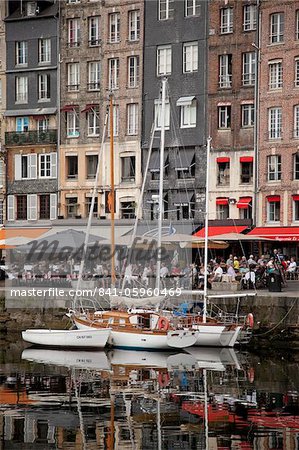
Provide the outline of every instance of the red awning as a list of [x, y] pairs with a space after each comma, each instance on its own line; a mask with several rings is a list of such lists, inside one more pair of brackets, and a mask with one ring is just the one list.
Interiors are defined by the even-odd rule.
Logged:
[[[217, 236], [222, 234], [235, 233], [240, 233], [248, 228], [246, 227], [248, 226], [210, 226], [208, 230], [208, 235], [209, 237], [213, 236]], [[205, 237], [205, 228], [204, 228], [200, 230], [193, 236], [201, 237]]]
[[229, 199], [227, 198], [216, 198], [216, 205], [228, 205], [229, 201]]
[[218, 162], [216, 163], [225, 163], [230, 162], [230, 158], [228, 157], [217, 157], [216, 161]]
[[240, 161], [241, 163], [246, 162], [253, 162], [253, 157], [251, 156], [242, 156], [244, 157], [240, 157]]
[[256, 228], [249, 232], [248, 235], [263, 237], [275, 240], [276, 241], [291, 241], [289, 242], [295, 241], [299, 242], [299, 227], [256, 227]]
[[280, 202], [280, 195], [269, 195], [271, 196], [267, 196], [267, 201], [270, 202]]
[[80, 112], [83, 113], [88, 112], [96, 106], [97, 105], [91, 104], [87, 104], [83, 110]]
[[74, 110], [77, 106], [78, 105], [65, 105], [65, 106], [61, 108], [61, 112], [69, 112]]
[[297, 194], [293, 194], [295, 195], [292, 195], [293, 200], [295, 201], [299, 201], [299, 195]]
[[237, 203], [237, 208], [242, 209], [248, 209], [250, 202], [251, 204], [252, 198], [253, 197], [241, 197]]

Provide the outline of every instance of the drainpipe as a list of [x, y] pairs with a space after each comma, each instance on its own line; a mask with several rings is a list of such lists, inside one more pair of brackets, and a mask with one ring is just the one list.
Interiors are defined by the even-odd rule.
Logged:
[[259, 116], [260, 118], [259, 109], [259, 92], [260, 70], [260, 54], [261, 24], [261, 13], [260, 8], [262, 0], [257, 0], [257, 23], [256, 42], [252, 44], [255, 49], [256, 55], [256, 73], [254, 89], [254, 104], [255, 108], [254, 115], [254, 152], [253, 175], [254, 194], [253, 197], [253, 225], [256, 226], [257, 224], [258, 210], [258, 203], [259, 181], [258, 175], [259, 159]]

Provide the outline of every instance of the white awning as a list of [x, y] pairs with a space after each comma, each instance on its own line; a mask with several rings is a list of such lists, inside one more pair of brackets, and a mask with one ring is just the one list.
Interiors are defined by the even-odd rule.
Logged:
[[177, 106], [189, 106], [193, 103], [192, 102], [195, 98], [195, 96], [189, 96], [187, 97], [180, 97], [177, 101]]

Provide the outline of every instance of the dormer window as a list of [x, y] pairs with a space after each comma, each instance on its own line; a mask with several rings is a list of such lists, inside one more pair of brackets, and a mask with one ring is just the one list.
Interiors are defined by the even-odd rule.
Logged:
[[26, 15], [29, 16], [35, 16], [37, 14], [38, 10], [37, 3], [35, 2], [28, 2], [26, 5]]

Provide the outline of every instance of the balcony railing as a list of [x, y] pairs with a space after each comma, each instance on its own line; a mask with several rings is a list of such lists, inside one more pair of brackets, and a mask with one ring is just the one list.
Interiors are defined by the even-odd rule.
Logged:
[[5, 132], [5, 145], [21, 145], [44, 144], [53, 144], [57, 143], [57, 130], [55, 129], [45, 131], [37, 131], [15, 132]]

